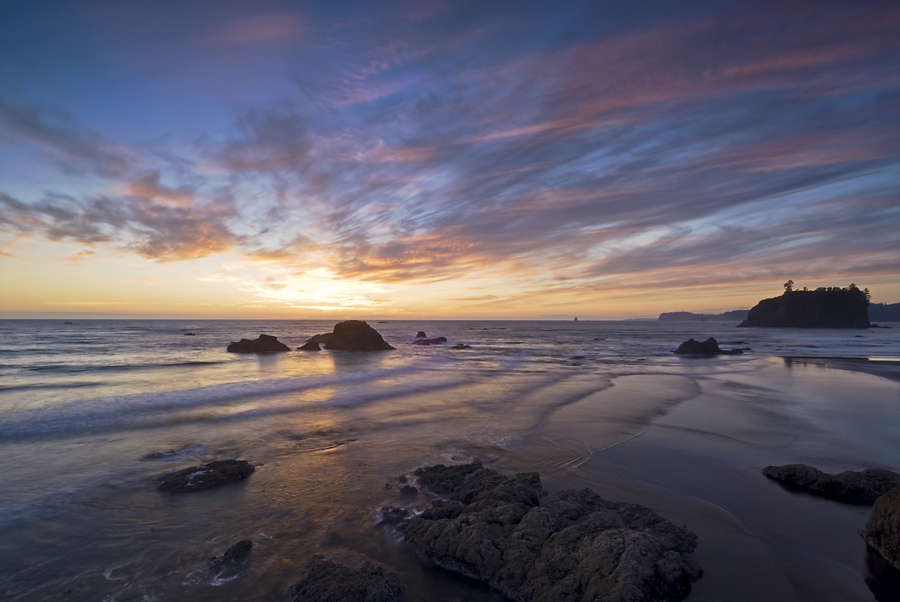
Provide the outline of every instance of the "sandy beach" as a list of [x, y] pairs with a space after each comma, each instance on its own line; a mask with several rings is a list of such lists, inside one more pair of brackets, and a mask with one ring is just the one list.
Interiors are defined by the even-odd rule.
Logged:
[[[434, 568], [414, 555], [393, 529], [377, 526], [382, 506], [428, 507], [429, 496], [402, 497], [395, 479], [425, 465], [480, 461], [506, 475], [537, 470], [548, 492], [587, 487], [612, 500], [635, 502], [698, 534], [696, 558], [705, 571], [688, 601], [886, 601], [896, 594], [896, 571], [883, 572], [856, 531], [864, 527], [870, 508], [789, 491], [760, 474], [766, 464], [804, 463], [831, 472], [869, 468], [900, 469], [900, 388], [896, 362], [870, 361], [860, 355], [835, 358], [845, 340], [818, 344], [823, 356], [788, 360], [768, 352], [715, 358], [679, 358], [669, 351], [691, 326], [672, 326], [662, 334], [653, 325], [605, 324], [566, 326], [502, 325], [496, 332], [476, 322], [437, 326], [451, 339], [474, 344], [468, 356], [408, 345], [417, 328], [400, 323], [381, 327], [398, 350], [381, 355], [294, 352], [276, 357], [230, 359], [211, 344], [228, 325], [213, 325], [190, 339], [197, 352], [188, 366], [136, 368], [104, 377], [104, 386], [65, 388], [69, 401], [60, 404], [58, 389], [24, 389], [43, 404], [5, 414], [0, 439], [9, 469], [0, 514], [5, 535], [0, 550], [5, 569], [0, 586], [7, 599], [209, 600], [282, 599], [315, 553], [356, 566], [368, 557], [402, 577], [409, 600], [502, 600], [486, 587]], [[254, 474], [238, 485], [188, 495], [160, 494], [153, 485], [161, 474], [216, 458], [244, 458], [258, 466]], [[245, 537], [255, 543], [248, 562], [235, 574], [210, 574], [207, 561]], [[776, 332], [740, 333], [754, 349], [784, 345]], [[175, 324], [152, 335], [164, 343], [182, 335]], [[6, 408], [23, 398], [20, 390], [9, 390]], [[71, 369], [62, 381], [93, 376]], [[315, 332], [319, 325], [299, 325], [298, 332]], [[616, 354], [639, 345], [640, 353]]]

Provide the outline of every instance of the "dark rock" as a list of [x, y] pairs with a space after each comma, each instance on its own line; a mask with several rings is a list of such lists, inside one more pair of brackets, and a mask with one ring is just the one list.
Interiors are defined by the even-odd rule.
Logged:
[[350, 320], [336, 324], [332, 333], [319, 334], [311, 337], [304, 347], [312, 342], [323, 344], [327, 350], [363, 351], [392, 350], [395, 348], [386, 342], [378, 332], [364, 321]]
[[416, 338], [427, 338], [427, 336], [425, 332], [423, 331], [418, 331], [416, 335]]
[[306, 576], [291, 588], [290, 593], [294, 602], [393, 602], [399, 600], [405, 589], [396, 573], [386, 573], [383, 568], [366, 561], [357, 572], [318, 555], [313, 557], [306, 568]]
[[455, 350], [466, 349], [471, 349], [471, 345], [460, 343], [451, 347], [451, 349], [457, 349]]
[[876, 500], [865, 529], [861, 534], [868, 544], [895, 568], [900, 569], [900, 485], [897, 485]]
[[561, 600], [667, 601], [684, 599], [692, 584], [703, 573], [689, 554], [696, 548], [696, 536], [639, 505], [609, 502], [588, 489], [559, 492], [542, 505], [539, 500], [544, 494], [538, 473], [524, 473], [509, 479], [476, 463], [457, 466], [434, 466], [416, 471], [420, 484], [448, 499], [435, 501], [431, 508], [399, 525], [400, 531], [416, 551], [440, 567], [487, 583], [513, 600], [547, 602]]
[[747, 319], [740, 323], [739, 327], [783, 327], [806, 328], [866, 328], [870, 326], [868, 308], [869, 302], [866, 293], [855, 287], [845, 289], [831, 287], [808, 291], [786, 291], [782, 296], [762, 300], [750, 310]]
[[726, 350], [719, 348], [718, 344], [715, 338], [711, 337], [703, 342], [696, 341], [692, 338], [680, 344], [674, 353], [681, 354], [708, 355], [707, 356], [722, 354], [741, 354], [744, 352], [740, 349], [730, 349]]
[[860, 472], [846, 471], [836, 474], [829, 474], [802, 464], [790, 464], [782, 466], [767, 466], [762, 471], [765, 476], [788, 484], [793, 487], [826, 497], [850, 502], [870, 504], [893, 487], [900, 484], [900, 474], [885, 469], [867, 469]]
[[186, 332], [185, 334], [184, 332], [184, 336], [196, 336], [195, 333], [190, 332]]
[[193, 466], [165, 476], [163, 480], [158, 484], [157, 489], [163, 492], [184, 493], [201, 491], [242, 480], [254, 472], [255, 468], [248, 462], [243, 460], [227, 459], [211, 462], [203, 465]]
[[409, 518], [410, 514], [408, 510], [394, 506], [389, 506], [381, 509], [382, 519], [379, 524], [394, 525], [398, 524]]
[[311, 351], [319, 351], [321, 350], [319, 342], [311, 339], [305, 343], [305, 344], [298, 348], [298, 350]]
[[64, 322], [64, 325], [73, 325], [73, 323], [71, 322]]
[[249, 554], [253, 545], [251, 540], [247, 539], [240, 541], [228, 548], [224, 554], [212, 558], [209, 563], [210, 570], [215, 571], [224, 567], [229, 564], [237, 563], [243, 561]]
[[418, 491], [416, 488], [410, 485], [404, 485], [400, 490], [401, 495], [413, 495], [411, 496], [417, 495]]
[[238, 342], [232, 342], [227, 347], [227, 352], [240, 353], [270, 353], [274, 352], [291, 351], [288, 346], [278, 341], [275, 336], [260, 334], [256, 340], [242, 339]]
[[447, 338], [442, 336], [441, 337], [431, 338], [418, 338], [413, 341], [412, 344], [417, 345], [428, 345], [441, 344], [447, 342]]

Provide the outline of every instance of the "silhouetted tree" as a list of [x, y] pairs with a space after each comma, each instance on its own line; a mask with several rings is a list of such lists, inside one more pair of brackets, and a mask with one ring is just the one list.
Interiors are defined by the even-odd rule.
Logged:
[[789, 293], [793, 291], [794, 281], [790, 278], [785, 284], [784, 282], [785, 293]]

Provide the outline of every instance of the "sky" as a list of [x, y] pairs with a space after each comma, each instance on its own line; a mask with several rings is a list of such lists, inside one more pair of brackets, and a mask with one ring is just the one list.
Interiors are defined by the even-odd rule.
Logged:
[[256, 1], [0, 0], [0, 317], [63, 316], [177, 316], [298, 319], [393, 318], [493, 319], [654, 317], [662, 311], [716, 312], [751, 307], [761, 298], [777, 296], [788, 278], [801, 287], [856, 285], [870, 289], [874, 302], [900, 303], [900, 2], [891, 1], [601, 1], [514, 2]]

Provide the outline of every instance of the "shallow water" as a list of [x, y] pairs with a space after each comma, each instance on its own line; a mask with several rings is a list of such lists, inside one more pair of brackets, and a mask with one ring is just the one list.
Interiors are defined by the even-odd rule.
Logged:
[[[377, 527], [377, 511], [383, 504], [427, 505], [424, 494], [409, 502], [398, 495], [396, 478], [426, 464], [479, 460], [505, 473], [539, 470], [548, 490], [590, 486], [606, 497], [643, 503], [700, 535], [697, 557], [706, 570], [689, 600], [871, 600], [893, 594], [891, 573], [872, 577], [865, 544], [855, 532], [864, 526], [869, 509], [787, 492], [759, 474], [763, 465], [802, 462], [833, 471], [878, 466], [900, 470], [900, 382], [846, 368], [858, 368], [896, 377], [900, 348], [896, 329], [833, 331], [739, 329], [733, 324], [633, 322], [406, 322], [372, 323], [398, 350], [384, 353], [296, 352], [259, 357], [225, 353], [227, 342], [272, 333], [294, 349], [314, 333], [331, 331], [332, 322], [174, 321], [75, 321], [71, 326], [54, 321], [0, 321], [0, 442], [4, 463], [0, 508], [0, 598], [15, 600], [284, 600], [309, 558], [318, 553], [355, 563], [370, 557], [398, 572], [409, 589], [408, 600], [501, 600], [487, 589], [428, 567], [410, 554], [392, 531]], [[190, 495], [163, 495], [153, 489], [159, 474], [226, 456], [258, 463], [257, 472], [241, 484]], [[723, 346], [751, 347], [745, 355], [687, 359], [670, 353], [682, 340], [716, 335]], [[248, 563], [227, 574], [211, 574], [206, 562], [243, 537], [255, 543]], [[420, 347], [409, 344], [417, 330], [450, 338], [446, 346]], [[878, 371], [858, 360], [878, 356]], [[457, 341], [473, 345], [469, 350], [449, 350]]]

